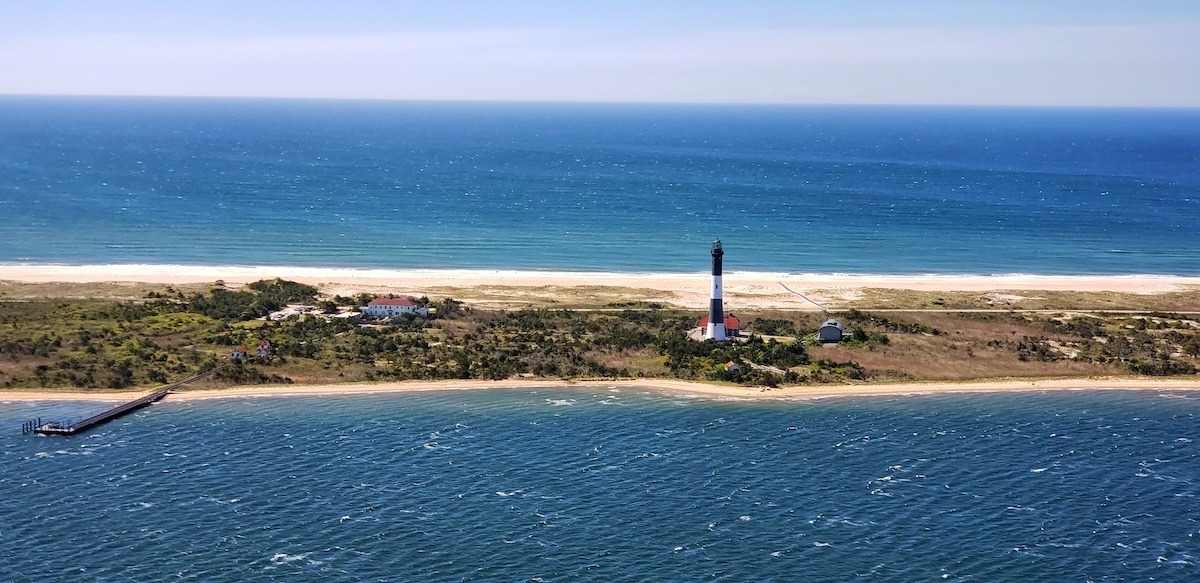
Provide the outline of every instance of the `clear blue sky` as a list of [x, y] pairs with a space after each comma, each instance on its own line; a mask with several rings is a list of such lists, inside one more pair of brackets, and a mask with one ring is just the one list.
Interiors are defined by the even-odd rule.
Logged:
[[266, 1], [0, 0], [0, 93], [469, 100], [798, 103], [852, 103], [1167, 106], [1200, 107], [1200, 0], [1091, 1], [843, 0], [793, 1], [614, 0], [386, 2]]

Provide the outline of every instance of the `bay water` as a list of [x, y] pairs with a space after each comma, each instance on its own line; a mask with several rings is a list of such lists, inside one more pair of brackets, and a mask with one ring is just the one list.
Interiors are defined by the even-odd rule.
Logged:
[[168, 400], [82, 435], [64, 438], [22, 436], [16, 428], [27, 416], [82, 416], [102, 408], [102, 403], [0, 402], [0, 454], [0, 581], [73, 580], [122, 581], [823, 581], [1194, 581], [1200, 578], [1200, 456], [1196, 446], [1200, 398], [1187, 391], [1111, 391], [812, 399], [742, 402], [625, 388], [529, 389], [312, 397], [270, 397], [188, 401]]

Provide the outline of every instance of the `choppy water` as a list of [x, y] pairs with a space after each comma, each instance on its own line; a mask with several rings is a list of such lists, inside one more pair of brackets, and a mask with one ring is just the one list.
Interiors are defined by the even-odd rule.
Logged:
[[1197, 449], [1200, 398], [1193, 393], [1115, 392], [838, 399], [745, 403], [621, 390], [527, 390], [318, 398], [253, 398], [160, 404], [76, 438], [33, 438], [19, 434], [20, 421], [29, 416], [81, 415], [100, 407], [94, 403], [0, 403], [0, 580], [209, 581], [666, 581], [946, 580], [959, 581], [1194, 581], [1200, 579], [1200, 460]]
[[712, 239], [724, 239], [730, 271], [880, 273], [1200, 274], [1195, 228], [1200, 219], [1200, 110], [908, 107], [722, 106], [419, 103], [198, 99], [9, 97], [0, 97], [0, 263], [267, 265], [390, 268], [536, 269], [627, 272], [704, 272]]

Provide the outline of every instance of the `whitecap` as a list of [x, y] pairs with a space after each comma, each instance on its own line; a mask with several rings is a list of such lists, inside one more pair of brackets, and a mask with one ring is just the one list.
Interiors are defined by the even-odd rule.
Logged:
[[813, 542], [813, 546], [818, 547], [831, 547], [834, 546], [830, 543], [818, 541]]
[[296, 555], [291, 555], [284, 553], [277, 553], [270, 558], [271, 563], [282, 564], [304, 559], [308, 555], [304, 554]]
[[1036, 468], [1030, 469], [1030, 472], [1035, 473], [1041, 473], [1047, 470], [1049, 468], [1045, 467], [1042, 467], [1044, 468]]

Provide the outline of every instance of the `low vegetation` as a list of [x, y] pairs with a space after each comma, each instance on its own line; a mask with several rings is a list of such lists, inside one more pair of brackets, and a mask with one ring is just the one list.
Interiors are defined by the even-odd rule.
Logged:
[[[137, 301], [109, 299], [0, 300], [0, 385], [7, 387], [114, 389], [149, 386], [211, 370], [209, 384], [312, 383], [415, 379], [454, 379], [660, 377], [762, 385], [1129, 374], [1146, 375], [1195, 375], [1200, 361], [1200, 322], [1169, 312], [1142, 314], [889, 312], [885, 314], [854, 310], [833, 314], [788, 312], [738, 313], [752, 337], [724, 344], [687, 338], [700, 313], [638, 303], [602, 306], [600, 310], [533, 309], [477, 310], [451, 299], [418, 299], [431, 316], [408, 315], [379, 322], [336, 316], [346, 306], [360, 305], [370, 297], [321, 297], [315, 287], [282, 280], [266, 280], [236, 290], [217, 285], [199, 289], [154, 288]], [[830, 316], [844, 323], [848, 336], [838, 344], [821, 344], [813, 333]], [[265, 316], [295, 302], [315, 307], [276, 321]], [[229, 355], [236, 346], [252, 347], [246, 360], [234, 360]], [[253, 350], [264, 338], [271, 347], [263, 356]]]

